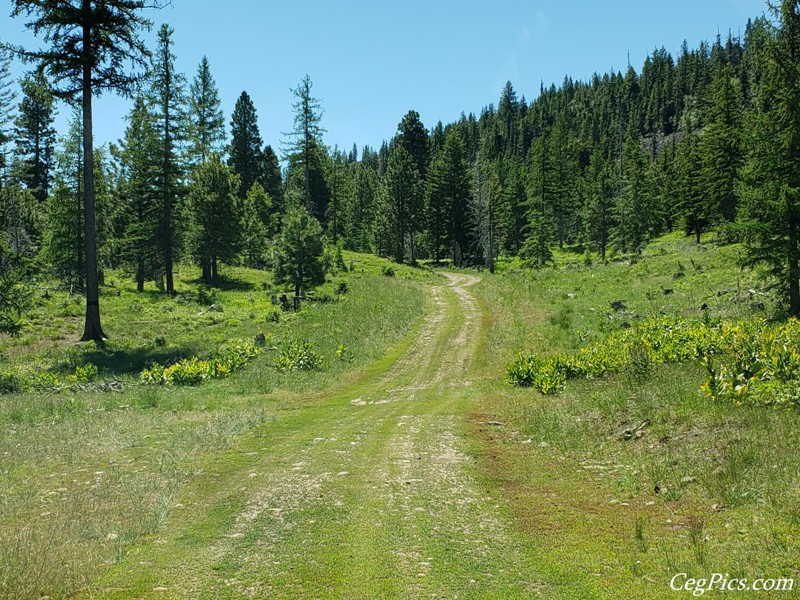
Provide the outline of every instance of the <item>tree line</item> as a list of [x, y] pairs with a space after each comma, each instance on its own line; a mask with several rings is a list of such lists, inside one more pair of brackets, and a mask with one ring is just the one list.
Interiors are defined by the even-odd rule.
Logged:
[[[653, 237], [680, 228], [698, 241], [712, 229], [722, 241], [744, 241], [749, 262], [769, 265], [785, 293], [790, 314], [800, 314], [800, 4], [793, 0], [768, 5], [768, 14], [748, 22], [741, 38], [730, 34], [692, 49], [684, 42], [676, 58], [662, 47], [650, 53], [641, 67], [543, 87], [533, 102], [519, 97], [509, 81], [496, 104], [446, 125], [425, 126], [414, 109], [400, 119], [396, 135], [378, 148], [333, 149], [324, 144], [323, 111], [308, 75], [293, 90], [294, 125], [277, 152], [261, 138], [255, 105], [243, 91], [227, 123], [208, 59], [202, 59], [191, 81], [176, 70], [172, 27], [161, 26], [154, 49], [144, 48], [137, 35], [149, 23], [138, 14], [146, 5], [139, 0], [73, 1], [63, 3], [76, 10], [57, 13], [30, 0], [15, 0], [13, 15], [33, 17], [28, 25], [53, 43], [45, 50], [10, 49], [35, 67], [16, 89], [9, 75], [10, 54], [0, 61], [0, 274], [9, 289], [44, 268], [87, 293], [87, 319], [105, 269], [123, 269], [135, 278], [139, 291], [151, 280], [167, 293], [174, 293], [173, 269], [178, 262], [199, 264], [204, 281], [214, 282], [223, 263], [291, 272], [287, 250], [276, 245], [288, 222], [342, 248], [389, 256], [400, 262], [434, 261], [493, 268], [497, 256], [519, 256], [525, 264], [539, 269], [551, 262], [556, 247], [583, 251], [605, 260], [614, 255], [637, 257]], [[97, 149], [91, 144], [91, 94], [110, 88], [130, 95], [132, 104], [123, 140]], [[90, 17], [107, 47], [94, 46], [94, 89], [86, 89], [80, 24]], [[57, 100], [64, 98], [76, 106], [68, 131], [59, 138], [53, 128]], [[122, 68], [118, 54], [145, 68], [135, 77]], [[58, 47], [56, 31], [73, 31], [75, 44]], [[102, 336], [98, 315], [97, 331], [86, 330], [86, 340]]]

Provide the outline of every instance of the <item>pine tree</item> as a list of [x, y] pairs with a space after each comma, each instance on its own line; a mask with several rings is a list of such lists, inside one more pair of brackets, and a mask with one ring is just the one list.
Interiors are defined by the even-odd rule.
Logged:
[[190, 88], [189, 107], [189, 122], [190, 132], [189, 155], [191, 163], [196, 164], [203, 162], [213, 154], [222, 152], [225, 139], [224, 120], [218, 89], [211, 73], [208, 59], [204, 56], [199, 64], [197, 72]]
[[[55, 153], [54, 189], [45, 203], [46, 222], [43, 239], [42, 255], [59, 277], [79, 291], [84, 291], [86, 283], [86, 254], [84, 221], [85, 217], [83, 188], [84, 182], [83, 171], [85, 163], [82, 139], [82, 120], [80, 111], [76, 110], [69, 124], [69, 132], [62, 139]], [[107, 154], [102, 147], [94, 150], [93, 162], [94, 167], [93, 180], [95, 184], [97, 270], [98, 278], [102, 282], [103, 271], [102, 267], [110, 262], [113, 252], [111, 241], [109, 183], [107, 171]]]
[[172, 51], [174, 30], [165, 23], [159, 30], [156, 50], [151, 69], [151, 105], [154, 111], [156, 128], [160, 141], [160, 173], [158, 185], [161, 196], [162, 217], [160, 235], [167, 294], [173, 295], [175, 292], [173, 270], [182, 242], [182, 233], [176, 223], [176, 218], [180, 211], [184, 170], [180, 157], [186, 131], [185, 94], [185, 77], [176, 71], [175, 66], [176, 57]]
[[335, 246], [340, 241], [348, 226], [347, 221], [348, 215], [347, 206], [351, 201], [353, 192], [352, 183], [352, 173], [346, 155], [335, 148], [332, 156], [328, 162], [328, 174], [327, 178], [330, 188], [330, 198], [326, 214], [326, 232]]
[[451, 201], [448, 188], [447, 167], [444, 147], [433, 157], [428, 174], [425, 199], [425, 223], [429, 240], [429, 253], [438, 264], [452, 248]]
[[126, 262], [134, 269], [138, 292], [143, 292], [146, 279], [154, 279], [162, 269], [163, 252], [158, 252], [161, 245], [159, 238], [162, 218], [161, 199], [158, 188], [161, 166], [158, 158], [161, 147], [155, 122], [142, 96], [137, 96], [124, 139], [121, 143], [120, 158], [121, 170], [119, 190], [125, 213], [123, 252]]
[[748, 159], [743, 170], [742, 199], [742, 220], [747, 236], [747, 261], [752, 264], [764, 263], [770, 266], [774, 275], [778, 277], [787, 298], [789, 313], [793, 316], [800, 316], [800, 17], [796, 0], [782, 0], [778, 6], [770, 6], [774, 16], [779, 19], [780, 25], [768, 43], [765, 51], [762, 80], [757, 88], [756, 107], [748, 119]]
[[253, 205], [255, 213], [265, 232], [265, 239], [274, 235], [277, 231], [279, 224], [279, 218], [275, 211], [272, 197], [267, 192], [257, 181], [252, 187], [245, 199], [249, 205]]
[[8, 167], [10, 162], [7, 156], [7, 147], [12, 138], [11, 126], [14, 121], [14, 105], [16, 97], [16, 92], [14, 88], [10, 70], [11, 59], [6, 49], [0, 45], [0, 187], [4, 184]]
[[328, 197], [321, 197], [314, 192], [319, 190], [319, 186], [314, 186], [312, 180], [315, 171], [318, 180], [322, 165], [320, 158], [322, 143], [322, 137], [325, 132], [321, 125], [322, 112], [321, 101], [312, 95], [313, 84], [309, 75], [305, 75], [296, 88], [291, 90], [295, 99], [292, 105], [294, 113], [294, 131], [284, 134], [292, 140], [287, 142], [285, 158], [290, 159], [295, 169], [302, 169], [303, 203], [309, 213], [320, 221], [324, 220], [327, 210]]
[[679, 218], [680, 208], [677, 201], [679, 184], [676, 171], [677, 145], [675, 137], [672, 137], [671, 141], [661, 150], [659, 155], [651, 165], [651, 192], [654, 203], [658, 206], [660, 225], [669, 232], [673, 231]]
[[378, 185], [376, 189], [374, 205], [374, 217], [370, 233], [370, 244], [376, 254], [383, 257], [389, 256], [394, 248], [398, 247], [394, 242], [394, 208], [390, 201], [388, 188], [384, 181], [384, 185]]
[[[20, 317], [33, 305], [33, 295], [31, 287], [26, 283], [30, 280], [31, 270], [26, 263], [19, 258], [8, 245], [4, 235], [0, 235], [0, 333], [12, 335], [17, 335], [21, 329]], [[23, 190], [17, 186], [11, 186], [15, 188], [14, 193], [20, 193], [29, 197], [35, 202], [29, 191]], [[11, 188], [7, 186], [0, 191], [0, 200]]]
[[457, 131], [452, 130], [447, 133], [444, 147], [434, 159], [428, 172], [426, 217], [433, 256], [437, 261], [441, 260], [443, 253], [449, 251], [455, 265], [461, 266], [469, 249], [470, 232], [468, 207], [471, 195], [471, 184], [468, 166], [465, 159], [463, 142]]
[[700, 134], [696, 132], [689, 132], [680, 143], [676, 159], [676, 168], [674, 192], [678, 213], [683, 221], [684, 228], [687, 235], [695, 235], [697, 245], [701, 240], [701, 234], [709, 230], [714, 219], [712, 200], [707, 194], [703, 174]]
[[397, 143], [406, 150], [411, 157], [422, 181], [426, 178], [430, 158], [428, 137], [427, 132], [420, 119], [419, 113], [411, 109], [403, 118], [398, 126], [397, 139]]
[[379, 185], [379, 181], [376, 171], [363, 162], [356, 165], [354, 171], [352, 199], [348, 206], [349, 216], [347, 220], [348, 226], [346, 232], [347, 247], [352, 250], [363, 252], [371, 251], [372, 232], [377, 210], [377, 197]]
[[614, 240], [617, 247], [622, 253], [633, 252], [639, 256], [654, 233], [654, 221], [653, 208], [649, 194], [650, 187], [647, 179], [648, 159], [636, 131], [636, 127], [633, 120], [628, 128], [624, 149], [623, 164], [622, 191], [617, 198], [615, 209], [616, 227], [614, 233]]
[[257, 181], [250, 190], [242, 203], [241, 214], [241, 248], [245, 265], [251, 268], [263, 268], [266, 263], [265, 259], [268, 240], [277, 228], [277, 224], [271, 198]]
[[232, 169], [223, 163], [218, 155], [211, 155], [210, 159], [194, 168], [188, 194], [188, 203], [193, 222], [192, 248], [194, 256], [202, 268], [202, 277], [208, 284], [218, 279], [218, 270], [220, 262], [233, 263], [239, 251], [241, 240], [241, 203], [237, 195], [240, 185], [239, 179]]
[[305, 291], [324, 282], [325, 272], [323, 259], [324, 245], [322, 228], [318, 221], [303, 208], [294, 206], [288, 209], [283, 219], [281, 233], [276, 242], [276, 257], [274, 276], [277, 284], [291, 284], [294, 288], [296, 297], [302, 297]]
[[23, 99], [20, 104], [15, 130], [17, 159], [20, 163], [22, 180], [40, 202], [44, 202], [49, 193], [53, 157], [56, 135], [53, 125], [55, 113], [54, 99], [42, 72], [38, 69], [32, 77], [25, 79], [22, 83]]
[[110, 166], [110, 159], [108, 150], [106, 146], [102, 146], [95, 149], [94, 163], [96, 168], [94, 173], [96, 205], [98, 274], [100, 284], [104, 284], [104, 275], [105, 269], [117, 266], [121, 263], [118, 245], [114, 235], [114, 217], [120, 211], [116, 196], [112, 192], [111, 180], [109, 176]]
[[565, 242], [569, 239], [571, 231], [576, 230], [575, 221], [579, 219], [580, 212], [578, 208], [579, 204], [576, 193], [579, 188], [578, 181], [578, 167], [576, 158], [574, 154], [574, 145], [570, 137], [565, 111], [560, 111], [548, 138], [549, 150], [553, 165], [553, 192], [551, 203], [556, 226], [556, 235], [559, 247], [563, 248]]
[[243, 91], [236, 103], [231, 122], [231, 143], [228, 163], [239, 177], [241, 182], [241, 186], [238, 192], [239, 198], [244, 198], [256, 181], [263, 181], [265, 172], [265, 160], [261, 148], [263, 142], [260, 133], [255, 106], [247, 92]]
[[525, 184], [524, 166], [518, 158], [503, 158], [500, 163], [500, 173], [501, 197], [499, 203], [497, 220], [501, 235], [502, 247], [511, 254], [518, 254], [524, 242], [525, 236], [524, 232], [527, 225], [529, 208]]
[[592, 153], [586, 177], [586, 194], [587, 200], [585, 221], [587, 238], [590, 243], [599, 254], [602, 261], [606, 261], [606, 253], [611, 240], [611, 233], [615, 225], [614, 216], [614, 193], [615, 189], [614, 174], [614, 165], [610, 155], [610, 142], [609, 138], [604, 138], [595, 148]]
[[336, 214], [337, 207], [330, 207], [332, 198], [331, 159], [325, 146], [312, 144], [308, 154], [308, 164], [304, 163], [304, 158], [300, 152], [287, 157], [289, 161], [286, 176], [286, 191], [284, 195], [284, 205], [305, 206], [306, 174], [308, 177], [308, 187], [313, 206], [313, 210], [310, 214], [322, 224], [324, 231], [330, 227], [329, 218]]
[[503, 153], [507, 151], [515, 152], [518, 148], [518, 129], [517, 125], [520, 106], [514, 89], [510, 81], [506, 81], [498, 106], [497, 115], [497, 119], [499, 123], [499, 133], [501, 141], [499, 152]]
[[106, 339], [101, 325], [99, 305], [99, 287], [97, 263], [92, 102], [93, 94], [108, 90], [128, 93], [139, 78], [125, 71], [125, 65], [144, 66], [147, 51], [138, 35], [140, 30], [149, 28], [150, 23], [138, 13], [148, 5], [142, 0], [106, 0], [100, 3], [89, 0], [65, 0], [55, 3], [38, 0], [13, 0], [12, 17], [24, 16], [32, 19], [25, 24], [35, 34], [42, 34], [51, 45], [48, 50], [28, 51], [18, 48], [18, 52], [24, 59], [40, 63], [51, 80], [59, 83], [53, 92], [58, 97], [81, 102], [83, 121], [83, 145], [84, 213], [86, 268], [86, 314], [83, 341]]
[[392, 252], [396, 261], [402, 263], [406, 257], [405, 246], [409, 241], [410, 261], [414, 261], [413, 237], [419, 226], [418, 219], [420, 212], [419, 208], [421, 203], [422, 187], [419, 178], [419, 174], [410, 154], [402, 146], [398, 146], [390, 156], [385, 179], [388, 205], [391, 217], [392, 237]]
[[40, 203], [29, 189], [24, 188], [18, 181], [11, 179], [0, 190], [0, 244], [4, 244], [9, 252], [6, 257], [17, 266], [24, 262], [29, 262], [35, 255], [40, 246], [42, 226]]
[[528, 234], [520, 250], [520, 256], [526, 266], [538, 269], [545, 266], [553, 261], [553, 255], [550, 246], [553, 234], [554, 225], [552, 217], [546, 205], [541, 201], [541, 197], [537, 197], [531, 208], [527, 229]]
[[738, 82], [732, 67], [726, 63], [716, 74], [710, 87], [711, 99], [700, 149], [702, 157], [702, 175], [704, 191], [714, 214], [729, 222], [735, 221], [737, 200], [735, 187], [742, 161], [741, 141], [741, 100], [738, 88]]
[[445, 138], [444, 126], [441, 119], [434, 128], [431, 133], [429, 148], [431, 157], [444, 146]]
[[278, 223], [285, 209], [283, 183], [280, 165], [276, 154], [271, 146], [267, 145], [264, 149], [263, 154], [264, 168], [263, 187], [265, 191], [269, 196], [272, 202], [272, 209]]
[[528, 195], [530, 202], [526, 228], [527, 234], [520, 251], [520, 255], [528, 265], [538, 268], [542, 267], [552, 261], [552, 252], [549, 245], [555, 237], [555, 228], [554, 208], [556, 191], [555, 184], [555, 168], [548, 135], [542, 134], [534, 141], [529, 156], [531, 168], [529, 174]]
[[53, 191], [46, 201], [47, 226], [45, 230], [43, 257], [61, 278], [82, 290], [85, 284], [85, 258], [84, 221], [85, 213], [83, 208], [84, 196], [83, 190], [84, 180], [84, 151], [82, 127], [83, 123], [80, 112], [76, 109], [69, 122], [69, 131], [62, 139], [55, 153], [55, 167]]
[[474, 171], [474, 187], [469, 206], [474, 236], [480, 252], [482, 260], [491, 273], [495, 272], [496, 238], [495, 207], [499, 185], [496, 174], [491, 172], [485, 161], [479, 158]]

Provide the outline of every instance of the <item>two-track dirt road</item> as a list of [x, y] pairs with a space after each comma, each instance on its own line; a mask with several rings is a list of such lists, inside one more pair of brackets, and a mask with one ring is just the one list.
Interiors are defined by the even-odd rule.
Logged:
[[469, 287], [479, 280], [470, 275], [446, 274], [440, 284], [432, 287], [433, 308], [402, 353], [355, 384], [319, 396], [298, 408], [279, 413], [275, 421], [242, 440], [235, 450], [216, 457], [184, 492], [162, 532], [129, 554], [88, 597], [161, 598], [307, 598], [532, 597], [540, 586], [528, 560], [530, 550], [508, 523], [496, 500], [482, 487], [461, 426], [471, 401], [470, 369], [480, 335], [481, 312]]

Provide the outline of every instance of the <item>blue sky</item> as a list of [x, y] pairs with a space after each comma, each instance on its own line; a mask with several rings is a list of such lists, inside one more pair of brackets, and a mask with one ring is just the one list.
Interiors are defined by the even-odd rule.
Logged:
[[[662, 45], [675, 56], [684, 38], [692, 48], [720, 33], [743, 33], [747, 18], [761, 15], [766, 7], [764, 0], [607, 0], [602, 2], [567, 0], [512, 0], [447, 2], [440, 0], [385, 2], [374, 0], [309, 1], [283, 0], [173, 0], [173, 7], [147, 13], [155, 24], [150, 39], [163, 21], [174, 27], [177, 67], [191, 79], [202, 56], [207, 55], [220, 92], [227, 121], [242, 90], [247, 90], [256, 105], [263, 139], [278, 150], [282, 134], [292, 128], [291, 90], [307, 72], [314, 83], [314, 94], [322, 100], [326, 143], [348, 149], [354, 144], [376, 146], [393, 135], [402, 116], [410, 109], [418, 110], [426, 127], [457, 120], [462, 111], [479, 113], [482, 107], [496, 102], [505, 81], [510, 80], [520, 96], [535, 97], [541, 82], [559, 84], [567, 74], [582, 81], [596, 72], [626, 69], [628, 58], [638, 72], [648, 52]], [[98, 143], [113, 141], [122, 136], [130, 102], [109, 96], [95, 102], [95, 131]], [[31, 45], [32, 37], [23, 31], [22, 21], [9, 19], [10, 0], [0, 0], [0, 39]], [[68, 109], [60, 107], [59, 130]]]

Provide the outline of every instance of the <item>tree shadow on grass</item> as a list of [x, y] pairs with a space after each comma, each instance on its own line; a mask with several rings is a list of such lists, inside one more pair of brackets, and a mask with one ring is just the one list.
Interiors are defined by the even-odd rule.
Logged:
[[184, 345], [177, 347], [162, 347], [144, 346], [133, 348], [116, 348], [109, 344], [86, 345], [79, 354], [72, 354], [53, 366], [51, 370], [56, 373], [72, 373], [76, 366], [82, 366], [90, 363], [95, 365], [103, 376], [111, 376], [137, 375], [144, 369], [154, 363], [158, 363], [164, 365], [171, 364], [181, 359], [195, 356], [202, 350], [198, 347], [193, 345]]

